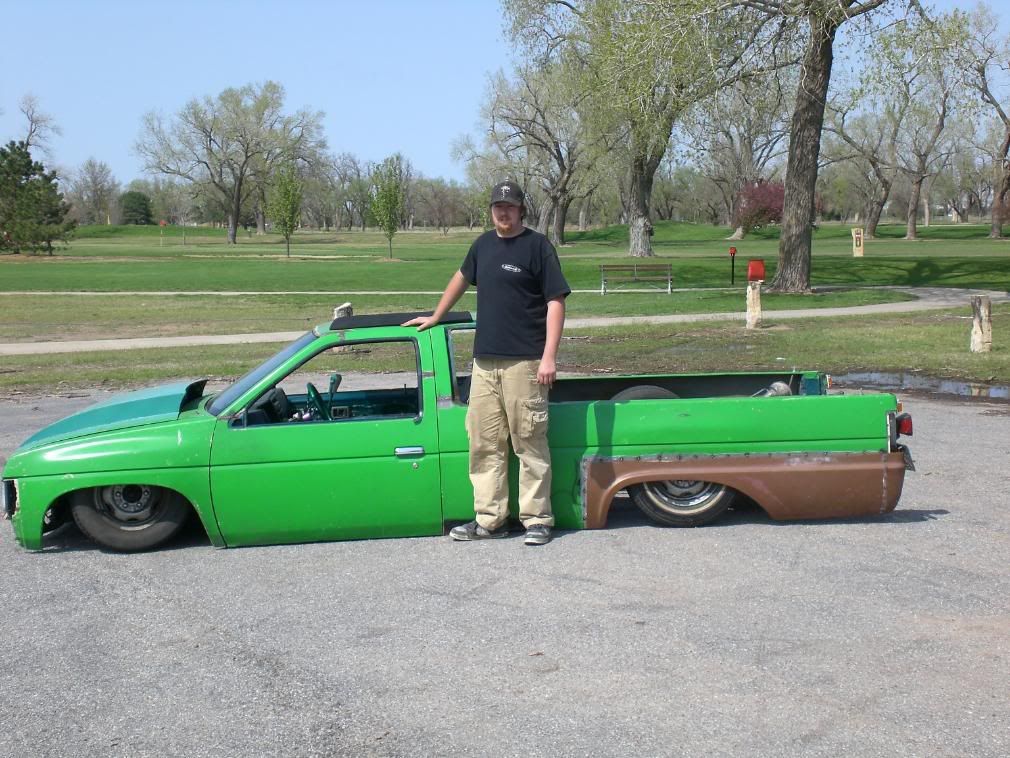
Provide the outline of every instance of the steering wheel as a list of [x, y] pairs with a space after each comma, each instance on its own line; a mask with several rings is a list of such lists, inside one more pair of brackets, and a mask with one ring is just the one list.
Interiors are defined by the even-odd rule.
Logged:
[[306, 384], [308, 404], [312, 406], [314, 410], [318, 412], [322, 419], [327, 420], [331, 420], [330, 414], [328, 409], [324, 403], [321, 395], [316, 387], [310, 382]]

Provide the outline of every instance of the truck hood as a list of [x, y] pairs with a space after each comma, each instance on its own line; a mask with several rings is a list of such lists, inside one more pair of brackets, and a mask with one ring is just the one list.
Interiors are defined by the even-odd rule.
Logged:
[[192, 382], [178, 382], [118, 395], [45, 427], [26, 440], [18, 450], [22, 451], [47, 444], [92, 434], [152, 424], [177, 419], [183, 407], [189, 402], [202, 396], [207, 378]]

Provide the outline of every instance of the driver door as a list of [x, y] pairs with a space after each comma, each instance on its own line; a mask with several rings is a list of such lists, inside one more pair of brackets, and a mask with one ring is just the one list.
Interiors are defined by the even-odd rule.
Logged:
[[[290, 405], [289, 419], [264, 421], [256, 413], [218, 422], [212, 445], [210, 477], [214, 506], [222, 534], [228, 546], [362, 538], [441, 534], [442, 526], [434, 386], [429, 345], [412, 338], [341, 343], [338, 347], [322, 349], [272, 385], [281, 388]], [[325, 413], [319, 413], [305, 388], [309, 382], [317, 388]], [[261, 423], [247, 423], [255, 414]]]

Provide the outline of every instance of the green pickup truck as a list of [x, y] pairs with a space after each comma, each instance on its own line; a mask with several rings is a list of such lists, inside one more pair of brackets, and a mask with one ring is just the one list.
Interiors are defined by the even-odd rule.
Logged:
[[[170, 539], [194, 513], [215, 547], [443, 534], [448, 524], [472, 519], [465, 416], [474, 323], [469, 313], [453, 313], [425, 333], [398, 325], [418, 313], [343, 317], [306, 333], [218, 394], [204, 395], [206, 381], [172, 384], [122, 395], [54, 423], [31, 436], [11, 456], [3, 470], [3, 509], [21, 546], [41, 550], [45, 533], [72, 517], [84, 533], [106, 548], [125, 551], [149, 549]], [[890, 512], [896, 506], [911, 457], [898, 438], [911, 433], [911, 420], [891, 394], [828, 395], [826, 376], [813, 371], [611, 376], [560, 378], [550, 391], [550, 440], [554, 473], [552, 495], [557, 529], [604, 528], [613, 497], [623, 489], [650, 518], [663, 525], [696, 526], [715, 520], [739, 497], [755, 502], [774, 519], [868, 516]]]

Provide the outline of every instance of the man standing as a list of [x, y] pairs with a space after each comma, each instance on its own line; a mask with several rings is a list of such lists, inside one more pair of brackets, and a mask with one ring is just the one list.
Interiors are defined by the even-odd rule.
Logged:
[[554, 521], [550, 501], [551, 478], [550, 455], [547, 439], [549, 390], [556, 378], [556, 356], [565, 319], [565, 299], [571, 291], [562, 273], [556, 250], [546, 237], [523, 225], [525, 210], [523, 191], [513, 182], [501, 182], [492, 189], [490, 203], [494, 229], [482, 234], [471, 246], [458, 272], [451, 278], [432, 316], [414, 318], [403, 325], [416, 325], [419, 331], [435, 326], [472, 284], [477, 285], [477, 320], [472, 378], [466, 422], [470, 448], [469, 469], [474, 491], [475, 521], [450, 530], [455, 540], [475, 540], [501, 537], [507, 535], [508, 499], [508, 440], [519, 459], [519, 516], [526, 530], [525, 544], [538, 545], [549, 542]]

